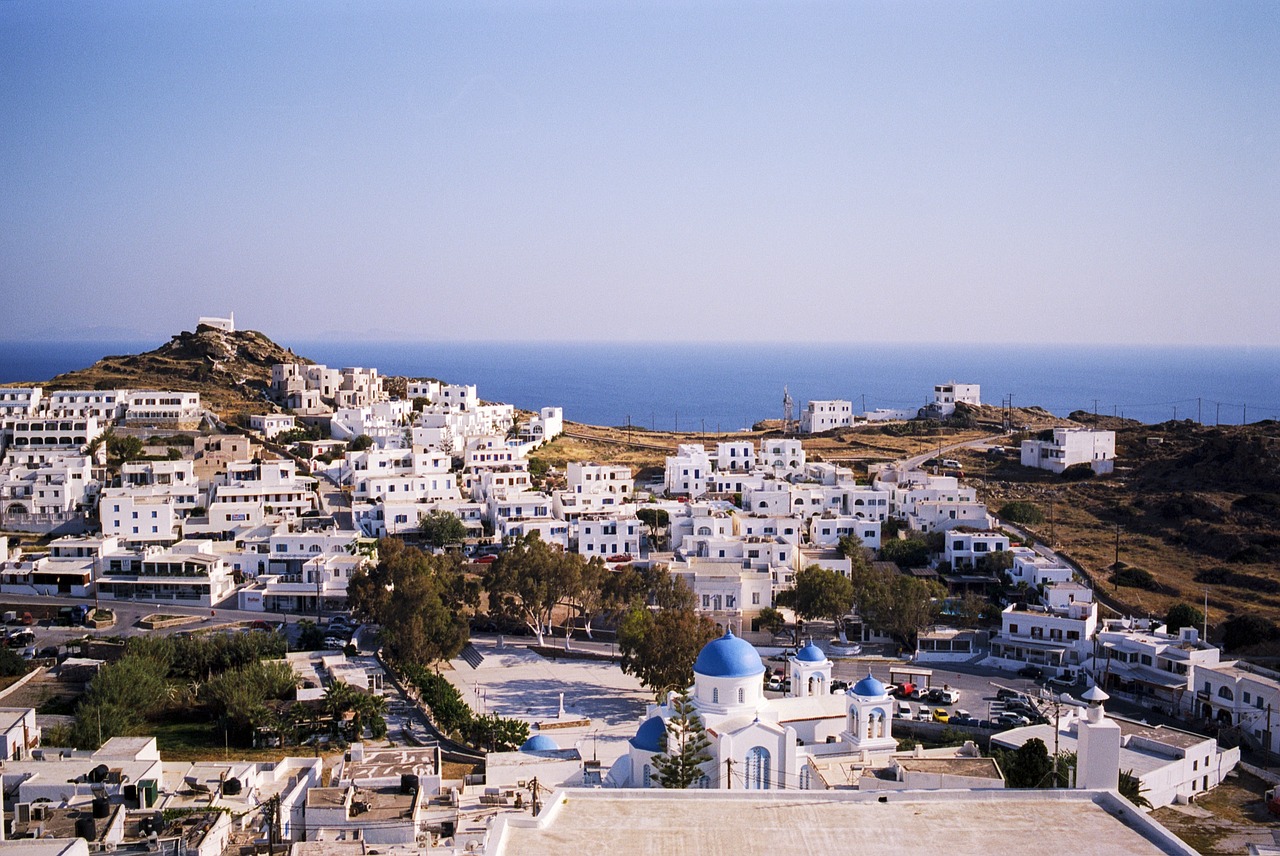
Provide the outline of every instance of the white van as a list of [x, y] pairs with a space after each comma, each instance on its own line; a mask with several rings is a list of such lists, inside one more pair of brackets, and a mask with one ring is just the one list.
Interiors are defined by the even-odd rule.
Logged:
[[896, 707], [895, 718], [909, 720], [913, 718], [914, 714], [912, 706], [908, 703], [904, 702], [898, 702]]

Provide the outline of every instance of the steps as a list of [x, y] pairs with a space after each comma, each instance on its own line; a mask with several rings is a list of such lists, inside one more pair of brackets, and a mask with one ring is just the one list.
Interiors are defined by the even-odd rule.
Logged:
[[468, 643], [460, 653], [460, 658], [477, 670], [484, 661], [484, 655], [472, 644]]

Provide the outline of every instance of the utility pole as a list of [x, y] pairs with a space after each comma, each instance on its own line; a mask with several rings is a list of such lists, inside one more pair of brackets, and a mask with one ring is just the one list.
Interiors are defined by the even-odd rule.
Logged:
[[1215, 427], [1220, 424], [1220, 412], [1221, 402], [1215, 402]]
[[1115, 558], [1113, 566], [1113, 569], [1118, 569], [1120, 564], [1120, 540], [1122, 525], [1118, 523], [1116, 524], [1115, 543]]
[[1098, 414], [1098, 399], [1094, 397], [1093, 402], [1093, 414], [1096, 418]]
[[530, 780], [530, 787], [532, 795], [532, 813], [536, 818], [540, 811], [539, 794], [540, 788], [536, 776]]
[[732, 789], [732, 769], [734, 761], [731, 757], [725, 761], [727, 770], [726, 777], [726, 789]]
[[1202, 399], [1199, 396], [1197, 399], [1197, 423], [1203, 425], [1201, 414]]
[[1242, 425], [1248, 424], [1247, 421], [1247, 402], [1242, 405]]

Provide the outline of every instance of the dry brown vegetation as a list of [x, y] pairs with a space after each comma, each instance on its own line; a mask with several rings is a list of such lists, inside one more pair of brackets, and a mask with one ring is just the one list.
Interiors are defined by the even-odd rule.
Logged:
[[1207, 794], [1198, 795], [1192, 806], [1165, 807], [1154, 810], [1151, 816], [1200, 853], [1209, 856], [1246, 853], [1249, 843], [1273, 844], [1273, 832], [1280, 827], [1280, 822], [1266, 810], [1262, 795], [1268, 786], [1261, 780], [1249, 774], [1236, 772]]
[[1122, 420], [1106, 420], [1117, 432], [1117, 472], [1113, 476], [1072, 483], [1049, 473], [1021, 467], [1014, 453], [996, 462], [976, 453], [964, 453], [965, 470], [978, 480], [983, 497], [994, 511], [1013, 498], [1037, 504], [1047, 519], [1033, 530], [1045, 541], [1054, 543], [1100, 581], [1109, 582], [1118, 551], [1120, 563], [1149, 572], [1157, 581], [1154, 590], [1106, 586], [1136, 614], [1162, 615], [1173, 603], [1186, 602], [1200, 606], [1208, 591], [1210, 624], [1218, 624], [1230, 614], [1250, 612], [1280, 622], [1280, 535], [1276, 514], [1280, 509], [1280, 429], [1271, 421], [1243, 427], [1205, 427], [1186, 422], [1143, 425]]

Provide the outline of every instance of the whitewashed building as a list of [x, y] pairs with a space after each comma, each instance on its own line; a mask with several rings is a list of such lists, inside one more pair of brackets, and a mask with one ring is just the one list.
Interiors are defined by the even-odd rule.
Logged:
[[841, 427], [847, 427], [853, 424], [852, 402], [843, 400], [813, 400], [808, 402], [801, 414], [800, 431], [806, 434], [817, 433]]
[[[1001, 631], [991, 641], [991, 658], [998, 665], [1015, 668], [1026, 665], [1038, 666], [1051, 671], [1073, 675], [1088, 663], [1093, 654], [1093, 639], [1098, 623], [1098, 605], [1090, 600], [1073, 600], [1065, 608], [1053, 609], [1014, 603], [1003, 609]], [[1083, 589], [1084, 596], [1091, 596], [1088, 589]]]
[[1078, 464], [1087, 464], [1098, 474], [1110, 473], [1114, 470], [1115, 448], [1115, 432], [1078, 428], [1052, 428], [1052, 437], [1047, 439], [1023, 440], [1021, 447], [1021, 465], [1048, 470], [1060, 474], [1068, 467]]

